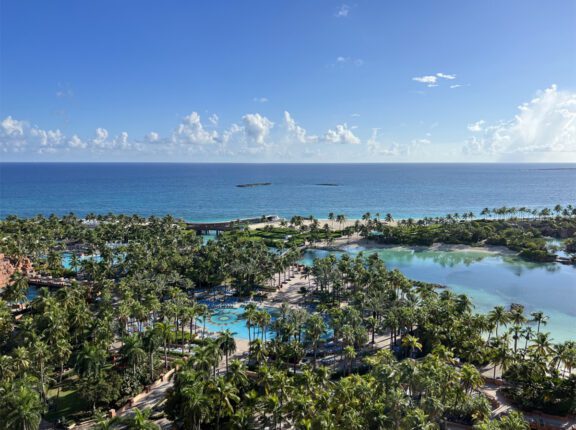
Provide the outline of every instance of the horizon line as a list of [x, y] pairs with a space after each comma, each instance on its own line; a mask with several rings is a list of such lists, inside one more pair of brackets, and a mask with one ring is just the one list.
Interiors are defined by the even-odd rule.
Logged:
[[395, 165], [419, 164], [426, 165], [456, 164], [478, 165], [535, 164], [576, 164], [576, 161], [393, 161], [371, 162], [290, 162], [275, 161], [261, 162], [237, 161], [70, 161], [66, 160], [64, 161], [0, 161], [0, 165], [9, 164], [185, 164], [202, 165], [219, 164], [242, 165]]

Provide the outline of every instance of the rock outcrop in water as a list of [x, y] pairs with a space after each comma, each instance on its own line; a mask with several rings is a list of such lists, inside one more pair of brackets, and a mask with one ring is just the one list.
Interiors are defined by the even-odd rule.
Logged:
[[239, 184], [235, 186], [237, 187], [244, 188], [248, 188], [262, 186], [268, 186], [272, 184], [269, 182], [259, 182], [261, 183], [257, 183]]

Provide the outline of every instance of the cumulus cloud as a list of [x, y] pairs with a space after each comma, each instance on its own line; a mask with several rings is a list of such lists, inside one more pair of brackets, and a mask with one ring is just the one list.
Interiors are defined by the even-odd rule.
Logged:
[[325, 142], [335, 144], [351, 144], [356, 145], [361, 143], [360, 139], [356, 136], [346, 123], [336, 125], [335, 129], [329, 129], [324, 135], [322, 140]]
[[[196, 111], [182, 118], [169, 133], [163, 134], [156, 131], [151, 131], [135, 138], [124, 132], [115, 133], [104, 127], [95, 128], [93, 132], [84, 135], [77, 133], [66, 135], [60, 130], [46, 130], [9, 116], [0, 121], [0, 151], [8, 154], [17, 153], [12, 159], [24, 159], [30, 154], [53, 154], [70, 159], [87, 159], [93, 155], [99, 158], [120, 159], [132, 158], [167, 159], [204, 159], [208, 160], [241, 158], [256, 155], [262, 159], [285, 160], [293, 158], [312, 157], [329, 154], [345, 158], [351, 153], [360, 157], [367, 154], [365, 146], [360, 146], [362, 142], [354, 127], [344, 123], [337, 124], [320, 135], [311, 133], [295, 119], [290, 112], [284, 111], [278, 126], [270, 119], [260, 113], [249, 113], [241, 117], [241, 121], [225, 126], [218, 126], [218, 117], [214, 114], [204, 122]], [[406, 145], [383, 145], [372, 140], [367, 142], [371, 153], [392, 154], [404, 154]], [[340, 144], [339, 149], [327, 147], [335, 144]]]
[[172, 135], [172, 143], [188, 145], [207, 145], [217, 143], [218, 139], [218, 132], [214, 130], [209, 130], [205, 128], [201, 121], [200, 115], [196, 112], [193, 112], [189, 115], [185, 116]]
[[576, 93], [567, 91], [559, 91], [555, 85], [540, 92], [530, 101], [518, 106], [518, 112], [514, 119], [493, 124], [486, 124], [480, 121], [467, 128], [477, 134], [467, 140], [463, 149], [465, 154], [515, 154], [541, 152], [556, 153], [571, 152], [576, 154]]
[[68, 141], [68, 146], [72, 148], [79, 149], [84, 149], [88, 146], [87, 143], [82, 140], [79, 136], [75, 135], [73, 135]]
[[96, 128], [93, 138], [83, 139], [76, 134], [68, 137], [60, 130], [46, 130], [25, 121], [19, 121], [9, 116], [0, 123], [0, 151], [6, 153], [17, 152], [26, 152], [32, 154], [51, 154], [74, 151], [87, 150], [94, 152], [107, 152], [111, 150], [126, 150], [139, 149], [139, 145], [135, 142], [131, 142], [127, 132], [122, 132], [116, 136], [112, 137], [106, 128]]
[[270, 100], [266, 97], [256, 97], [252, 99], [254, 100], [252, 101], [259, 103], [266, 103]]
[[310, 143], [318, 141], [317, 136], [310, 136], [304, 128], [297, 124], [293, 117], [292, 117], [288, 111], [284, 111], [284, 125], [289, 137], [295, 140], [300, 143]]
[[157, 132], [151, 131], [145, 137], [145, 141], [152, 143], [158, 142], [160, 140], [160, 136]]
[[484, 123], [486, 122], [484, 120], [480, 120], [476, 122], [468, 125], [468, 130], [474, 132], [478, 132], [482, 131]]
[[1, 128], [3, 135], [13, 137], [18, 136], [22, 136], [24, 132], [24, 127], [26, 126], [25, 122], [14, 119], [10, 116], [9, 116], [3, 120], [1, 124]]
[[0, 151], [5, 152], [21, 152], [26, 150], [30, 150], [36, 152], [50, 152], [57, 147], [64, 144], [65, 137], [59, 129], [53, 130], [45, 130], [40, 128], [25, 121], [18, 120], [8, 115], [0, 124]]
[[274, 123], [267, 118], [257, 113], [253, 114], [247, 114], [242, 117], [245, 132], [247, 137], [254, 142], [260, 145], [264, 144], [267, 136], [274, 125]]
[[386, 143], [381, 140], [380, 133], [380, 129], [374, 128], [372, 131], [371, 137], [367, 140], [367, 148], [369, 153], [376, 156], [395, 157], [405, 157], [416, 154], [421, 154], [427, 146], [431, 145], [432, 142], [427, 138], [415, 139], [403, 144], [396, 142]]

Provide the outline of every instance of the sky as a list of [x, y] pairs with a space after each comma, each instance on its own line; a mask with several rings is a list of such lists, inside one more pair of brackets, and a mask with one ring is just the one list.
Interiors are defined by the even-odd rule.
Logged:
[[194, 1], [110, 0], [0, 0], [0, 161], [153, 161], [212, 162], [576, 162], [576, 0], [391, 1], [267, 0]]

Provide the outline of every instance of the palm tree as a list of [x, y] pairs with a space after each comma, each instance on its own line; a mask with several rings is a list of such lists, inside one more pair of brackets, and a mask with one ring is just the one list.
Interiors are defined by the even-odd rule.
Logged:
[[532, 320], [533, 322], [537, 323], [537, 334], [540, 333], [540, 326], [542, 325], [546, 325], [548, 321], [549, 317], [544, 314], [545, 313], [541, 311], [537, 311], [532, 313], [531, 312]]
[[496, 379], [496, 372], [497, 366], [500, 366], [502, 374], [506, 371], [512, 362], [513, 358], [507, 346], [507, 342], [499, 346], [494, 350], [492, 360], [494, 365], [493, 370], [493, 378]]
[[159, 322], [154, 325], [154, 329], [162, 340], [163, 344], [164, 354], [164, 366], [166, 370], [168, 367], [167, 358], [167, 354], [168, 344], [174, 337], [173, 327], [168, 323]]
[[233, 359], [230, 363], [230, 368], [226, 375], [227, 379], [235, 386], [240, 388], [245, 387], [248, 383], [248, 377], [246, 371], [246, 365], [241, 361], [237, 359]]
[[317, 354], [318, 344], [322, 336], [326, 330], [326, 326], [324, 321], [321, 315], [317, 314], [313, 314], [306, 323], [305, 332], [306, 336], [312, 344], [314, 352], [313, 359], [313, 367], [316, 368], [316, 360]]
[[10, 282], [5, 288], [3, 292], [3, 297], [7, 302], [12, 303], [21, 303], [27, 301], [27, 294], [29, 286], [29, 281], [25, 274], [21, 272], [16, 272], [10, 277]]
[[484, 381], [479, 371], [471, 364], [465, 363], [462, 367], [460, 373], [460, 380], [465, 390], [469, 395], [474, 390], [478, 388], [483, 385]]
[[538, 333], [532, 341], [532, 345], [529, 348], [533, 353], [536, 357], [546, 359], [549, 357], [552, 352], [552, 345], [549, 337], [549, 333]]
[[47, 399], [46, 398], [45, 382], [46, 370], [46, 363], [50, 360], [51, 356], [51, 352], [47, 344], [41, 340], [37, 339], [30, 345], [30, 354], [37, 367], [40, 378], [41, 395], [43, 400]]
[[4, 423], [2, 428], [17, 430], [35, 430], [39, 429], [41, 419], [41, 415], [44, 409], [42, 402], [38, 393], [26, 386], [25, 384], [15, 386], [7, 393], [0, 411], [0, 420]]
[[133, 335], [128, 337], [124, 338], [124, 343], [119, 352], [123, 358], [123, 360], [127, 365], [132, 366], [133, 374], [136, 376], [137, 366], [143, 363], [146, 359], [146, 353], [143, 348], [142, 341], [139, 335]]
[[422, 347], [422, 345], [417, 337], [407, 334], [409, 335], [405, 335], [402, 339], [402, 346], [409, 349], [410, 353], [408, 356], [413, 357], [415, 349], [416, 350], [421, 351]]
[[158, 430], [161, 428], [149, 419], [152, 414], [152, 410], [149, 408], [145, 408], [143, 411], [138, 408], [134, 408], [133, 411], [134, 414], [121, 419], [121, 422], [126, 425], [127, 430]]
[[332, 223], [333, 224], [335, 218], [335, 214], [332, 212], [331, 211], [328, 215], [328, 218]]
[[221, 377], [211, 380], [210, 387], [216, 402], [215, 407], [216, 405], [217, 413], [216, 428], [220, 430], [220, 420], [223, 410], [231, 416], [234, 412], [234, 408], [232, 404], [240, 401], [237, 388], [232, 384]]
[[268, 352], [262, 340], [257, 338], [252, 341], [249, 347], [249, 353], [251, 358], [255, 360], [256, 364], [258, 365], [263, 362], [267, 358]]
[[221, 358], [222, 351], [221, 351], [219, 343], [216, 341], [209, 340], [203, 346], [196, 348], [193, 357], [189, 362], [195, 369], [208, 375], [211, 373], [215, 373], [215, 370]]
[[20, 375], [25, 374], [30, 367], [31, 363], [30, 358], [30, 354], [27, 348], [21, 346], [16, 348], [15, 348], [12, 354], [12, 366], [15, 372]]
[[52, 350], [55, 358], [59, 365], [59, 377], [58, 384], [57, 399], [59, 398], [61, 389], [65, 363], [68, 362], [72, 352], [72, 348], [70, 342], [66, 338], [62, 338], [57, 340]]
[[251, 329], [254, 324], [255, 324], [256, 320], [256, 316], [257, 308], [256, 304], [252, 303], [250, 303], [245, 306], [243, 315], [241, 316], [246, 320], [246, 324], [248, 331], [249, 340], [249, 344], [250, 344], [252, 340], [251, 335]]
[[490, 322], [494, 324], [495, 328], [496, 337], [498, 337], [498, 328], [499, 326], [508, 324], [510, 321], [510, 316], [504, 307], [499, 305], [500, 306], [495, 306], [493, 310], [488, 313], [488, 317]]
[[336, 220], [340, 225], [340, 229], [342, 229], [342, 225], [346, 222], [346, 216], [343, 214], [339, 214], [338, 216], [337, 214]]
[[221, 351], [224, 353], [226, 362], [226, 373], [228, 373], [228, 363], [229, 355], [234, 353], [236, 350], [236, 343], [234, 337], [235, 333], [231, 332], [229, 329], [225, 329], [220, 335], [218, 339]]
[[346, 359], [348, 363], [348, 374], [350, 374], [352, 370], [353, 364], [356, 357], [356, 351], [353, 346], [349, 345], [344, 348], [344, 356]]
[[143, 338], [143, 345], [145, 350], [148, 355], [149, 369], [149, 373], [150, 381], [154, 380], [154, 356], [156, 352], [162, 341], [160, 333], [156, 330], [147, 328]]

